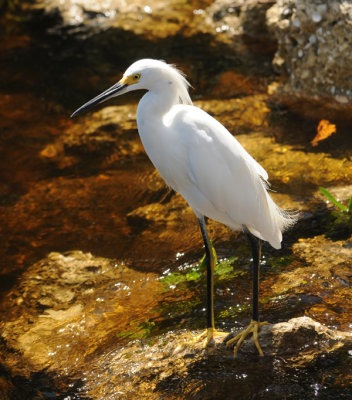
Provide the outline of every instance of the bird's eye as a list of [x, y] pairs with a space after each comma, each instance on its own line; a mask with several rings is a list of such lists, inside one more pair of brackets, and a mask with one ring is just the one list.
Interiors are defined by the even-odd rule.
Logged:
[[138, 73], [134, 75], [133, 78], [136, 82], [137, 81], [140, 79], [141, 75], [142, 74], [138, 74]]

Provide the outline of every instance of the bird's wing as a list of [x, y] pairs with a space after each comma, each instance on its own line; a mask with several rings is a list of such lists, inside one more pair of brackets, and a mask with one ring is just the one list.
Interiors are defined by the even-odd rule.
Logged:
[[221, 124], [208, 114], [195, 107], [186, 107], [177, 117], [181, 141], [188, 154], [187, 161], [188, 176], [194, 187], [179, 190], [192, 208], [200, 213], [233, 227], [237, 227], [243, 224], [247, 225], [258, 226], [257, 221], [260, 213], [265, 220], [264, 214], [268, 215], [267, 195], [264, 181], [268, 178], [266, 171], [253, 159], [233, 136]]

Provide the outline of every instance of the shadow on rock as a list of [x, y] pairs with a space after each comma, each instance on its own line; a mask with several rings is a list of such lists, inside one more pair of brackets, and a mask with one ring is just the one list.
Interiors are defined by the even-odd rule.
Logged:
[[0, 396], [1, 400], [25, 400], [48, 399], [54, 398], [58, 400], [72, 399], [79, 400], [90, 400], [90, 398], [85, 396], [80, 396], [78, 393], [83, 382], [79, 379], [75, 380], [71, 379], [69, 383], [65, 382], [69, 389], [66, 388], [58, 382], [58, 377], [56, 373], [50, 372], [44, 370], [37, 372], [32, 372], [27, 376], [19, 374], [14, 375], [3, 366], [0, 363]]
[[[244, 342], [237, 359], [234, 359], [231, 349], [227, 349], [221, 341], [217, 341], [214, 348], [204, 349], [202, 343], [187, 344], [182, 351], [178, 350], [180, 342], [188, 342], [193, 339], [195, 332], [169, 333], [160, 337], [152, 343], [132, 342], [117, 354], [110, 357], [108, 362], [112, 370], [119, 371], [112, 379], [114, 383], [125, 396], [120, 398], [133, 398], [133, 394], [141, 399], [158, 399], [166, 397], [172, 399], [218, 399], [223, 398], [240, 399], [301, 399], [303, 394], [313, 395], [315, 390], [311, 383], [316, 382], [322, 393], [333, 393], [344, 396], [349, 391], [336, 385], [337, 381], [336, 372], [338, 368], [343, 368], [348, 361], [348, 350], [352, 343], [352, 337], [344, 333], [330, 330], [309, 318], [296, 318], [284, 323], [269, 325], [262, 329], [258, 337], [266, 356], [262, 358], [257, 355], [255, 347], [250, 338]], [[326, 365], [325, 371], [320, 370], [322, 363]]]

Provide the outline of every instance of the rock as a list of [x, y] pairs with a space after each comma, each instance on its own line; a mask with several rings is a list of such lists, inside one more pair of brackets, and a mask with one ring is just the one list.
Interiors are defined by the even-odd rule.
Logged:
[[51, 26], [50, 32], [59, 31], [63, 26], [76, 34], [80, 32], [84, 36], [103, 31], [109, 28], [118, 27], [126, 31], [130, 31], [137, 35], [141, 35], [151, 38], [164, 38], [171, 34], [177, 34], [187, 27], [189, 33], [195, 29], [194, 18], [203, 17], [194, 12], [194, 4], [184, 4], [184, 2], [175, 2], [171, 3], [166, 0], [154, 0], [149, 6], [144, 0], [131, 0], [127, 2], [122, 2], [118, 0], [95, 1], [77, 0], [39, 0], [33, 5], [27, 5], [27, 8], [43, 10], [45, 14], [57, 16], [56, 24]]
[[[6, 399], [31, 397], [25, 388], [29, 380], [38, 398], [45, 398], [46, 385], [53, 391], [68, 395], [67, 380], [71, 389], [70, 395], [75, 396], [82, 392], [92, 400], [113, 399], [150, 399], [171, 398], [220, 399], [233, 390], [243, 398], [250, 398], [254, 392], [261, 399], [282, 399], [287, 392], [294, 399], [296, 394], [311, 390], [312, 379], [326, 390], [334, 389], [337, 396], [342, 389], [327, 380], [336, 376], [335, 368], [345, 369], [352, 343], [352, 334], [330, 329], [308, 317], [293, 318], [287, 321], [264, 326], [258, 335], [265, 356], [260, 358], [251, 338], [245, 339], [235, 360], [232, 350], [223, 345], [224, 336], [216, 336], [212, 346], [204, 348], [201, 342], [193, 340], [198, 331], [177, 329], [151, 334], [154, 325], [163, 323], [159, 310], [165, 302], [180, 302], [180, 298], [165, 292], [157, 274], [135, 271], [121, 263], [78, 251], [63, 253], [50, 253], [48, 257], [33, 265], [22, 275], [17, 287], [10, 292], [5, 300], [9, 313], [0, 324], [0, 354], [2, 362], [0, 368], [0, 395]], [[350, 273], [340, 266], [331, 272], [345, 281], [350, 281]], [[311, 304], [319, 304], [319, 299], [311, 296], [306, 300]], [[301, 371], [310, 371], [308, 379]], [[14, 385], [12, 376], [18, 376]], [[44, 304], [42, 299], [52, 299]], [[341, 384], [345, 392], [349, 389]], [[120, 335], [128, 331], [128, 336]]]
[[[266, 97], [257, 93], [256, 95], [248, 96], [244, 98], [234, 98], [222, 100], [204, 100], [196, 101], [195, 105], [201, 108], [212, 115], [221, 122], [233, 133], [243, 133], [244, 131], [262, 129], [268, 126], [268, 119], [270, 114], [270, 110], [266, 102]], [[224, 86], [214, 90], [214, 93], [226, 98], [225, 91], [230, 92], [237, 89]], [[222, 83], [224, 76], [222, 75], [219, 79], [219, 83]], [[225, 79], [229, 78], [229, 76], [225, 74]]]
[[107, 276], [107, 272], [114, 269], [114, 262], [103, 258], [97, 258], [88, 253], [86, 254], [80, 251], [72, 251], [64, 254], [52, 252], [47, 257], [31, 267], [23, 276], [20, 283], [16, 287], [8, 296], [8, 306], [16, 310], [17, 314], [25, 310], [26, 312], [30, 311], [36, 314], [41, 307], [57, 309], [68, 309], [72, 303], [82, 296], [86, 291], [88, 294], [93, 287], [93, 282]]
[[[305, 100], [315, 106], [315, 111], [310, 106], [309, 111], [314, 115], [324, 116], [324, 111], [330, 118], [344, 115], [352, 110], [352, 82], [350, 78], [350, 66], [352, 62], [352, 56], [348, 50], [352, 45], [352, 34], [350, 29], [352, 22], [352, 6], [349, 1], [338, 0], [329, 0], [325, 2], [318, 0], [278, 0], [267, 12], [267, 26], [276, 36], [278, 43], [278, 49], [272, 62], [278, 71], [287, 75], [287, 79], [283, 83], [276, 95], [293, 107], [295, 103]], [[301, 110], [305, 108], [300, 106]]]
[[235, 1], [231, 0], [215, 0], [206, 10], [206, 16], [205, 21], [208, 26], [213, 26], [215, 31], [219, 34], [226, 33], [229, 38], [240, 35], [246, 35], [257, 38], [259, 40], [264, 38], [269, 41], [274, 38], [267, 28], [266, 23], [266, 11], [276, 2], [273, 0], [257, 0], [249, 2], [245, 0], [239, 0]]
[[59, 138], [45, 147], [41, 152], [41, 157], [47, 161], [54, 163], [58, 168], [62, 169], [73, 168], [85, 170], [85, 173], [102, 167], [105, 168], [110, 167], [114, 163], [123, 161], [144, 154], [144, 151], [137, 132], [135, 120], [136, 106], [124, 105], [122, 106], [110, 106], [103, 109], [81, 119], [80, 123], [69, 126]]
[[[348, 185], [349, 184], [342, 186], [335, 186], [327, 187], [328, 190], [332, 195], [335, 198], [340, 202], [344, 204], [348, 204], [348, 202], [351, 196], [352, 190], [352, 184]], [[325, 196], [319, 191], [317, 198], [318, 197], [322, 200], [329, 203], [327, 200], [326, 196]]]
[[[201, 342], [190, 344], [195, 334], [191, 332], [170, 333], [158, 338], [153, 344], [146, 345], [138, 341], [129, 344], [120, 351], [110, 354], [108, 360], [98, 362], [98, 370], [101, 375], [98, 384], [93, 384], [93, 374], [89, 374], [88, 390], [93, 399], [103, 389], [105, 396], [113, 396], [114, 388], [118, 388], [121, 398], [158, 399], [165, 397], [175, 399], [187, 398], [202, 399], [223, 399], [225, 393], [240, 393], [240, 398], [250, 398], [251, 393], [267, 392], [267, 399], [283, 399], [289, 393], [297, 396], [297, 390], [303, 393], [304, 381], [292, 388], [285, 380], [285, 374], [289, 369], [302, 368], [313, 368], [327, 356], [331, 359], [341, 353], [346, 354], [352, 343], [352, 335], [345, 333], [331, 330], [307, 317], [292, 319], [286, 322], [264, 326], [258, 336], [265, 354], [261, 360], [257, 353], [251, 338], [244, 341], [237, 359], [233, 359], [232, 350], [225, 347], [219, 337], [215, 340], [215, 347], [204, 349]], [[122, 371], [110, 376], [108, 381], [106, 362], [111, 371]], [[296, 400], [301, 397], [288, 397]], [[179, 345], [186, 341], [185, 347]], [[231, 399], [239, 398], [230, 396]]]
[[296, 259], [302, 260], [299, 264], [293, 263], [290, 268], [285, 268], [280, 274], [268, 278], [261, 286], [262, 290], [269, 286], [273, 296], [281, 296], [281, 315], [287, 310], [295, 308], [306, 315], [318, 320], [326, 325], [338, 326], [344, 330], [349, 330], [351, 321], [349, 317], [352, 311], [350, 302], [344, 300], [350, 297], [352, 248], [352, 239], [336, 241], [322, 235], [311, 238], [300, 238], [293, 246], [293, 253]]
[[[127, 214], [128, 222], [133, 226], [138, 226], [139, 230], [139, 235], [138, 240], [143, 248], [153, 242], [153, 246], [168, 246], [175, 241], [177, 235], [177, 243], [179, 248], [184, 252], [191, 250], [202, 248], [202, 240], [198, 230], [199, 229], [195, 214], [187, 204], [180, 194], [171, 192], [162, 202], [152, 203], [139, 207]], [[213, 237], [220, 238], [224, 242], [231, 242], [236, 234], [224, 225], [212, 220], [208, 220], [208, 231]]]
[[[271, 325], [263, 326], [259, 335], [259, 340], [263, 351], [265, 355], [273, 355], [281, 357], [285, 357], [286, 361], [301, 365], [308, 365], [315, 357], [324, 352], [328, 353], [335, 350], [347, 343], [352, 343], [352, 334], [345, 332], [334, 331], [313, 320], [308, 317], [294, 318], [288, 321]], [[240, 353], [247, 354], [255, 352], [255, 347], [252, 340], [246, 340]]]
[[[143, 297], [145, 310], [148, 314], [151, 309], [148, 305], [149, 294], [156, 295], [152, 298], [153, 308], [158, 303], [158, 297], [154, 288], [159, 285], [154, 274], [134, 272], [123, 263], [79, 251], [71, 251], [63, 254], [54, 252], [32, 266], [22, 275], [19, 283], [6, 297], [4, 305], [9, 311], [6, 318], [0, 324], [1, 340], [6, 344], [5, 349], [0, 349], [1, 359], [5, 366], [13, 372], [21, 370], [23, 366], [22, 362], [24, 359], [32, 363], [32, 371], [38, 371], [44, 368], [65, 368], [73, 373], [79, 364], [90, 353], [94, 353], [102, 342], [115, 337], [119, 327], [125, 330], [136, 316], [135, 311], [136, 307], [133, 303]], [[76, 361], [69, 366], [67, 358], [70, 353]], [[21, 353], [23, 360], [11, 355], [11, 351]], [[138, 312], [140, 318], [145, 312]], [[124, 309], [131, 309], [127, 314]], [[136, 296], [130, 296], [132, 291]]]
[[123, 2], [116, 0], [107, 0], [102, 2], [78, 0], [74, 1], [70, 0], [40, 0], [31, 5], [27, 5], [26, 9], [42, 10], [49, 15], [57, 16], [55, 24], [50, 27], [51, 32], [58, 30], [63, 26], [70, 29], [76, 33], [80, 31], [85, 35], [103, 31], [109, 28], [116, 27], [155, 39], [162, 39], [170, 35], [183, 34], [205, 33], [218, 36], [226, 35], [228, 40], [234, 41], [232, 36], [247, 35], [261, 39], [271, 40], [273, 36], [267, 28], [265, 21], [265, 12], [276, 0], [257, 0], [249, 2], [245, 0], [217, 0], [213, 2], [201, 2], [193, 1], [185, 3], [181, 1], [169, 2], [165, 0], [153, 0], [152, 4], [148, 5], [142, 0], [132, 0], [128, 2]]

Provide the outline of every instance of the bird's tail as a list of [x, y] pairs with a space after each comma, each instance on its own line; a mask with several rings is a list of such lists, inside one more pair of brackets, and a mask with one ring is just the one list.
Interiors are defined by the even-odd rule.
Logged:
[[279, 229], [283, 232], [291, 227], [296, 223], [299, 218], [299, 212], [295, 211], [288, 210], [284, 210], [282, 209], [274, 203], [276, 207], [277, 211], [277, 225]]
[[297, 212], [290, 211], [281, 209], [273, 200], [268, 192], [269, 185], [268, 182], [262, 179], [261, 184], [260, 196], [262, 200], [259, 204], [261, 208], [260, 212], [263, 217], [257, 220], [255, 226], [247, 226], [247, 229], [254, 235], [270, 243], [275, 249], [281, 249], [282, 233], [295, 224], [299, 216]]
[[272, 230], [273, 234], [269, 241], [272, 246], [277, 249], [281, 248], [282, 233], [294, 225], [298, 219], [298, 213], [293, 211], [285, 210], [281, 208], [276, 204], [267, 192], [267, 198], [269, 209], [271, 210], [272, 222]]

